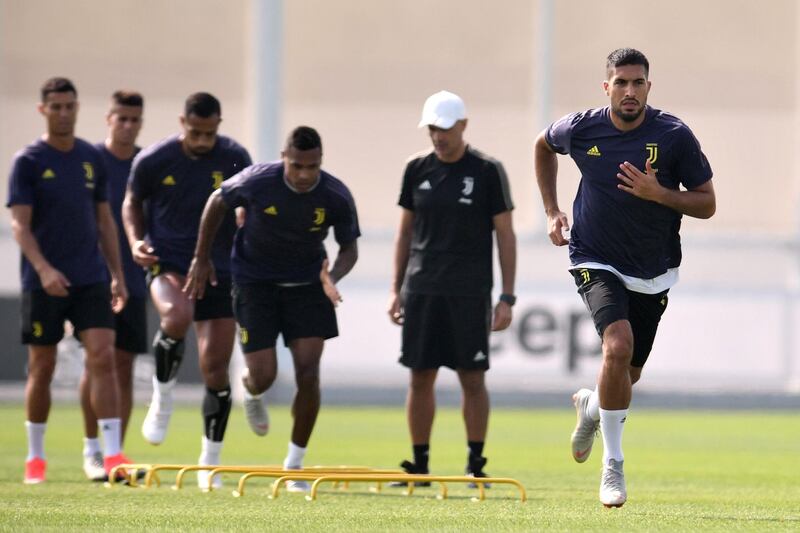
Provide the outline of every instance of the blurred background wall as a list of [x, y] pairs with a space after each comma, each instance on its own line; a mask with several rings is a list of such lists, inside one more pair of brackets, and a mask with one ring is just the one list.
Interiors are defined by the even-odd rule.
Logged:
[[[406, 372], [398, 366], [399, 332], [384, 316], [401, 173], [407, 156], [430, 145], [425, 131], [416, 128], [422, 102], [430, 94], [444, 88], [460, 94], [468, 104], [468, 142], [503, 161], [511, 181], [520, 251], [514, 327], [492, 338], [496, 348], [489, 386], [508, 391], [563, 390], [592, 381], [598, 367], [597, 340], [566, 270], [566, 250], [548, 245], [540, 201], [532, 170], [532, 142], [543, 126], [569, 112], [607, 104], [602, 88], [606, 55], [616, 47], [631, 46], [644, 51], [651, 63], [651, 105], [679, 115], [694, 130], [715, 172], [718, 212], [711, 220], [683, 219], [684, 265], [640, 387], [645, 390], [778, 392], [792, 395], [800, 389], [799, 291], [800, 196], [799, 153], [800, 8], [793, 0], [762, 2], [743, 0], [607, 2], [539, 0], [407, 0], [401, 3], [387, 0], [137, 0], [0, 0], [0, 159], [7, 169], [15, 152], [42, 133], [45, 121], [36, 113], [39, 86], [51, 75], [66, 75], [77, 84], [81, 106], [77, 134], [93, 142], [104, 138], [108, 96], [122, 86], [142, 91], [146, 100], [142, 146], [176, 132], [183, 99], [201, 89], [216, 94], [224, 106], [222, 132], [244, 143], [256, 159], [276, 158], [284, 135], [299, 123], [316, 127], [323, 136], [325, 168], [348, 183], [357, 201], [363, 233], [360, 264], [342, 284], [345, 302], [338, 310], [342, 336], [328, 345], [322, 383], [347, 390], [405, 386]], [[0, 217], [0, 292], [6, 299], [0, 308], [7, 371], [0, 378], [17, 380], [24, 370], [24, 351], [17, 344], [18, 253], [4, 211]], [[561, 208], [569, 211], [580, 176], [570, 159], [560, 158], [559, 189]]]

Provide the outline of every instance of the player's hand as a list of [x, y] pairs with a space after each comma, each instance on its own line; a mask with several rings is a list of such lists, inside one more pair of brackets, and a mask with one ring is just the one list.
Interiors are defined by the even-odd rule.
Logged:
[[112, 301], [111, 301], [113, 313], [120, 313], [124, 308], [128, 300], [129, 294], [124, 280], [112, 277], [111, 288]]
[[402, 325], [404, 322], [404, 311], [402, 297], [398, 292], [392, 291], [389, 299], [388, 314], [391, 321], [398, 325]]
[[68, 292], [67, 288], [71, 285], [69, 281], [63, 273], [53, 267], [48, 265], [38, 273], [42, 287], [49, 296], [64, 297], [68, 296]]
[[558, 211], [548, 216], [548, 234], [552, 243], [557, 246], [562, 246], [569, 243], [568, 233], [570, 230], [568, 219], [564, 212]]
[[199, 300], [203, 298], [207, 282], [213, 286], [217, 286], [217, 281], [215, 269], [210, 259], [200, 259], [195, 256], [192, 261], [186, 276], [186, 281], [182, 291], [187, 294], [190, 299], [195, 299]]
[[630, 163], [626, 161], [619, 166], [621, 171], [617, 176], [621, 183], [617, 185], [618, 189], [622, 190], [642, 199], [658, 202], [664, 187], [658, 182], [655, 171], [648, 159], [644, 173]]
[[491, 330], [494, 331], [501, 331], [507, 328], [511, 324], [512, 318], [512, 307], [505, 302], [499, 302], [494, 306], [493, 320]]
[[335, 284], [330, 276], [328, 269], [329, 262], [327, 258], [324, 259], [320, 273], [320, 280], [325, 293], [335, 307], [343, 300]]
[[154, 250], [145, 240], [139, 240], [134, 243], [131, 249], [133, 260], [139, 265], [145, 267], [151, 266], [159, 260], [158, 256], [154, 255]]

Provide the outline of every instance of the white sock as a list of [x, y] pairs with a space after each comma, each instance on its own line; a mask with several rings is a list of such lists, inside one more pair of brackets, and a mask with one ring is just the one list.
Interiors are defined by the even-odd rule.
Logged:
[[44, 459], [44, 436], [47, 424], [48, 423], [34, 423], [27, 421], [25, 423], [28, 441], [28, 454], [25, 461], [28, 461], [36, 457]]
[[109, 457], [117, 455], [121, 452], [121, 422], [120, 418], [109, 418], [105, 419], [98, 419], [98, 427], [102, 435], [104, 448], [103, 453], [104, 457]]
[[83, 455], [86, 457], [91, 457], [95, 455], [101, 451], [99, 439], [96, 437], [94, 438], [84, 438], [83, 441], [84, 444], [83, 449]]
[[285, 469], [298, 469], [302, 468], [304, 457], [307, 449], [296, 445], [290, 441], [288, 445], [288, 451], [286, 459], [284, 461], [283, 465]]
[[607, 464], [610, 458], [622, 462], [624, 458], [622, 450], [622, 438], [624, 426], [628, 413], [628, 409], [614, 410], [606, 410], [599, 407], [600, 419], [600, 426], [604, 445], [603, 464]]
[[599, 395], [596, 386], [588, 399], [587, 406], [586, 410], [588, 415], [592, 420], [596, 421], [600, 420], [600, 412]]
[[220, 463], [220, 459], [223, 443], [222, 441], [218, 442], [209, 440], [205, 435], [202, 439], [200, 460], [198, 464], [217, 465]]
[[172, 380], [163, 383], [157, 380], [158, 379], [153, 375], [152, 382], [153, 380], [154, 391], [159, 398], [168, 397], [171, 399], [171, 393], [177, 381], [177, 378], [173, 378]]

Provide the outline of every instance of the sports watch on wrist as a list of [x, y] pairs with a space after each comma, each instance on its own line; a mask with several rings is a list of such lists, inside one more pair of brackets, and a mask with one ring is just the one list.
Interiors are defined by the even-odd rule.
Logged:
[[510, 306], [514, 306], [516, 302], [517, 298], [515, 295], [511, 294], [504, 293], [499, 296], [499, 301], [505, 303]]

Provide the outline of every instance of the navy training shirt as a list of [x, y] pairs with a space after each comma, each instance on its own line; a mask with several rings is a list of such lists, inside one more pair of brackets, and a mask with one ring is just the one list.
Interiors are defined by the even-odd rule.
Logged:
[[355, 205], [349, 189], [341, 181], [325, 171], [321, 171], [319, 181], [313, 189], [304, 193], [294, 192], [284, 181], [284, 164], [278, 161], [254, 165], [222, 184], [222, 197], [230, 208], [245, 207], [247, 212], [244, 224], [236, 233], [232, 257], [233, 280], [239, 284], [267, 281], [281, 283], [305, 283], [318, 281], [323, 260], [327, 257], [324, 244], [329, 228], [333, 227], [336, 241], [341, 245], [351, 243], [361, 235]]
[[651, 201], [641, 199], [616, 187], [622, 182], [616, 177], [621, 163], [628, 161], [644, 173], [647, 159], [657, 171], [657, 179], [662, 186], [675, 190], [680, 188], [695, 189], [712, 178], [712, 169], [691, 131], [679, 118], [646, 105], [644, 122], [634, 130], [622, 132], [613, 125], [608, 107], [570, 114], [553, 123], [545, 132], [545, 139], [553, 150], [561, 154], [569, 154], [578, 166], [582, 176], [573, 206], [573, 223], [570, 236], [569, 250], [571, 263], [596, 262], [612, 266], [623, 274], [644, 279], [652, 279], [681, 264], [680, 228], [682, 215], [675, 210]]
[[[145, 269], [134, 262], [130, 246], [123, 227], [121, 210], [124, 199], [133, 158], [125, 160], [119, 159], [107, 149], [104, 143], [96, 143], [95, 147], [101, 154], [106, 168], [108, 183], [109, 201], [113, 216], [116, 223], [119, 235], [120, 257], [124, 271], [125, 281], [130, 297], [143, 298], [147, 296], [145, 277]], [[141, 150], [137, 146], [134, 156]]]
[[[15, 155], [9, 179], [7, 206], [28, 205], [32, 207], [31, 230], [43, 255], [51, 265], [65, 275], [73, 288], [108, 281], [107, 267], [99, 247], [95, 204], [108, 201], [107, 178], [103, 161], [98, 151], [88, 142], [76, 138], [73, 148], [67, 152], [59, 151], [40, 139], [29, 145]], [[43, 288], [38, 275], [23, 253], [21, 260], [21, 278], [23, 290], [30, 291]]]
[[[194, 253], [201, 215], [208, 198], [224, 181], [252, 164], [249, 154], [244, 148], [230, 138], [218, 135], [214, 148], [207, 154], [192, 159], [184, 153], [178, 134], [174, 135], [140, 151], [134, 160], [129, 181], [133, 194], [147, 204], [146, 239], [153, 248], [161, 263], [167, 263], [187, 272]], [[212, 250], [212, 260], [218, 275], [223, 278], [230, 278], [230, 257], [233, 236], [236, 230], [235, 214], [230, 212], [221, 226]]]

